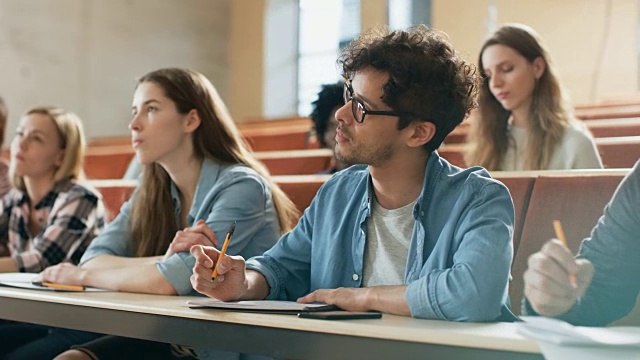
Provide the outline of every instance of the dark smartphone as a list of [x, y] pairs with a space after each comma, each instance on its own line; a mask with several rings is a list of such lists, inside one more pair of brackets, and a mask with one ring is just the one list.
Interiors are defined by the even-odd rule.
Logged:
[[332, 320], [361, 319], [378, 319], [382, 317], [382, 313], [376, 312], [360, 312], [338, 311], [321, 311], [317, 312], [304, 312], [298, 313], [298, 317], [301, 318], [317, 319]]

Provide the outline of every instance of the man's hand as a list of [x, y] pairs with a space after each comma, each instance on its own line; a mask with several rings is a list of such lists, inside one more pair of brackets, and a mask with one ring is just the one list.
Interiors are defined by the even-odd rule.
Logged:
[[214, 246], [218, 246], [219, 244], [218, 240], [215, 234], [206, 224], [204, 220], [199, 219], [194, 226], [186, 228], [177, 232], [173, 240], [170, 244], [163, 258], [165, 260], [175, 253], [189, 251], [195, 245]]
[[[593, 265], [587, 260], [582, 259], [576, 260], [568, 249], [558, 239], [552, 239], [545, 244], [540, 251], [530, 256], [528, 260], [528, 268], [524, 274], [525, 287], [524, 294], [535, 311], [541, 315], [552, 317], [565, 313], [573, 307], [579, 297], [583, 295], [591, 282], [593, 275]], [[571, 275], [575, 276], [577, 281], [575, 288], [571, 282]]]
[[373, 310], [368, 307], [368, 304], [369, 293], [371, 288], [339, 288], [335, 289], [323, 289], [317, 290], [305, 296], [298, 299], [297, 301], [301, 303], [307, 303], [320, 302], [335, 305], [344, 310], [351, 311], [366, 311]]
[[245, 266], [245, 260], [240, 256], [224, 256], [218, 265], [217, 270], [217, 277], [212, 280], [213, 269], [218, 259], [220, 253], [216, 248], [197, 245], [191, 249], [191, 253], [196, 260], [191, 278], [192, 287], [198, 292], [207, 296], [224, 301], [233, 301], [241, 299], [248, 289], [248, 285]]

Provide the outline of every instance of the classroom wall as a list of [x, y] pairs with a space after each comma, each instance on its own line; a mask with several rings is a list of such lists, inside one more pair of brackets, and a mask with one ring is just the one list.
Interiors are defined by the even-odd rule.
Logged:
[[[0, 95], [6, 98], [11, 112], [8, 134], [12, 134], [19, 114], [29, 107], [43, 103], [57, 104], [76, 112], [84, 119], [87, 137], [127, 135], [131, 98], [136, 78], [152, 69], [165, 66], [182, 66], [197, 69], [209, 77], [217, 87], [236, 121], [262, 117], [265, 111], [266, 92], [274, 92], [266, 83], [278, 83], [265, 51], [273, 51], [265, 31], [269, 4], [286, 4], [295, 0], [38, 0], [0, 0]], [[433, 0], [432, 18], [433, 26], [447, 32], [455, 46], [475, 63], [480, 46], [491, 25], [512, 21], [524, 22], [536, 28], [548, 44], [575, 103], [583, 103], [637, 92], [638, 67], [635, 41], [638, 6], [635, 0], [549, 0], [527, 1], [497, 0]], [[385, 21], [388, 13], [387, 0], [361, 0], [363, 29]], [[611, 4], [611, 17], [606, 19], [607, 4]], [[495, 4], [496, 11], [490, 16], [489, 4]], [[606, 47], [600, 47], [606, 29]]]
[[136, 78], [153, 69], [168, 66], [189, 67], [200, 71], [209, 77], [225, 99], [228, 95], [230, 60], [229, 51], [230, 33], [231, 0], [64, 0], [46, 1], [0, 0], [0, 95], [6, 99], [11, 113], [7, 134], [12, 136], [19, 114], [30, 107], [41, 104], [55, 104], [78, 113], [84, 121], [87, 137], [127, 135], [131, 101]]
[[263, 111], [263, 85], [265, 76], [264, 65], [265, 60], [264, 51], [264, 28], [266, 9], [266, 0], [232, 0], [230, 6], [231, 28], [229, 34], [229, 95], [227, 103], [232, 116], [236, 122], [241, 122], [249, 118], [261, 117]]
[[[433, 26], [446, 32], [450, 37], [454, 45], [469, 59], [476, 63], [480, 47], [492, 26], [507, 22], [523, 22], [536, 29], [547, 44], [558, 67], [564, 84], [568, 89], [574, 103], [586, 103], [608, 98], [636, 93], [638, 88], [638, 60], [636, 52], [638, 15], [638, 2], [634, 0], [548, 0], [526, 1], [500, 0], [433, 0]], [[495, 13], [491, 14], [489, 7], [492, 2], [495, 6]], [[610, 17], [606, 16], [610, 4]]]

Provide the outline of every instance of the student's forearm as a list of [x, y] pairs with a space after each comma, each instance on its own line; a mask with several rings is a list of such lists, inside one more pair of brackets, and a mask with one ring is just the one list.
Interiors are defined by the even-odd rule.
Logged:
[[85, 269], [106, 269], [136, 266], [155, 265], [161, 258], [161, 256], [149, 257], [126, 257], [107, 255], [104, 255], [93, 258], [80, 266]]
[[86, 269], [82, 280], [83, 285], [118, 291], [129, 292], [168, 295], [177, 295], [176, 291], [172, 286], [161, 274], [154, 263], [146, 265], [107, 269]]
[[370, 310], [374, 310], [395, 315], [411, 316], [411, 312], [405, 294], [408, 286], [377, 286], [368, 288], [365, 297], [365, 302]]
[[14, 259], [10, 257], [0, 257], [0, 273], [14, 272], [18, 272], [19, 270], [18, 265]]
[[252, 270], [247, 270], [246, 273], [247, 286], [247, 290], [241, 297], [242, 300], [261, 300], [265, 299], [268, 295], [270, 289], [265, 277], [259, 272]]

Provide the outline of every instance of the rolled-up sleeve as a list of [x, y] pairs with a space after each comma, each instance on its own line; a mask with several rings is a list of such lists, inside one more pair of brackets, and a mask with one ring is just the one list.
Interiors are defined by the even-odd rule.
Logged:
[[461, 321], [491, 321], [500, 316], [502, 308], [506, 301], [508, 281], [513, 253], [511, 240], [513, 232], [514, 216], [514, 207], [508, 190], [502, 184], [492, 183], [481, 188], [465, 210], [458, 221], [452, 222], [450, 231], [453, 237], [452, 246], [457, 245], [457, 249], [451, 248], [453, 266], [445, 269], [424, 269], [420, 277], [407, 286], [406, 299], [413, 317]]

